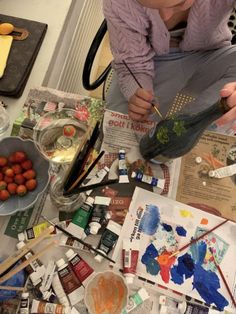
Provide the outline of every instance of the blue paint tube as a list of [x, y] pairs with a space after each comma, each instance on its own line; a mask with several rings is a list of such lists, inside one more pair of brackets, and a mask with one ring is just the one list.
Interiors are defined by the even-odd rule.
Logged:
[[163, 179], [159, 179], [145, 174], [141, 172], [132, 172], [132, 173], [131, 177], [135, 179], [137, 181], [146, 183], [154, 187], [158, 187], [159, 188], [164, 189], [165, 180]]
[[142, 288], [138, 290], [138, 292], [133, 295], [129, 298], [129, 301], [126, 307], [122, 310], [121, 314], [126, 314], [130, 312], [136, 308], [136, 307], [140, 305], [146, 300], [150, 297], [149, 296], [146, 290], [147, 289]]
[[[111, 220], [108, 223], [108, 224], [102, 235], [99, 243], [97, 249], [103, 253], [107, 255], [108, 255], [115, 245], [119, 237], [120, 232], [122, 227], [117, 223]], [[95, 258], [98, 262], [101, 262], [103, 260], [103, 256], [100, 255], [96, 255]]]
[[128, 172], [126, 163], [126, 159], [125, 150], [119, 150], [119, 183], [129, 183]]

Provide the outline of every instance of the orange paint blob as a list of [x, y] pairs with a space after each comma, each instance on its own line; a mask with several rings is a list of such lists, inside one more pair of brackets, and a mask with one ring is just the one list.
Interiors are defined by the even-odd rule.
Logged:
[[208, 223], [208, 219], [206, 218], [202, 218], [201, 223], [203, 225], [207, 225]]

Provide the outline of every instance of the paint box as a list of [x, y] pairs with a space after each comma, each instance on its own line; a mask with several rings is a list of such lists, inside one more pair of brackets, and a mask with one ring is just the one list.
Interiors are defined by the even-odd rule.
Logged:
[[120, 314], [123, 308], [127, 305], [128, 299], [128, 288], [122, 276], [112, 271], [104, 271], [106, 272], [101, 272], [92, 277], [88, 283], [85, 289], [85, 296], [84, 298], [85, 304], [90, 314]]

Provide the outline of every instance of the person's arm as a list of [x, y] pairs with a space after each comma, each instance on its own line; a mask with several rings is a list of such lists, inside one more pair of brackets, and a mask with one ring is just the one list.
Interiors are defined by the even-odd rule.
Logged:
[[[119, 84], [121, 91], [129, 103], [129, 114], [132, 119], [137, 120], [144, 120], [150, 111], [151, 107], [150, 101], [152, 100], [153, 88], [154, 66], [153, 58], [155, 53], [148, 40], [148, 34], [149, 22], [144, 13], [143, 9], [139, 4], [132, 0], [124, 0], [120, 1], [114, 0], [104, 0], [103, 2], [104, 14], [107, 21], [110, 42], [112, 52], [114, 59], [113, 66], [118, 76]], [[134, 79], [128, 71], [123, 63], [123, 59], [127, 63], [143, 88], [144, 89], [140, 89]]]

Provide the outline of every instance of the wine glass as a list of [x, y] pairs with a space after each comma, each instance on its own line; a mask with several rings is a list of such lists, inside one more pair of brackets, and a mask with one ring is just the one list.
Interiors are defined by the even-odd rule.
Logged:
[[66, 109], [66, 108], [59, 111], [50, 112], [41, 117], [35, 126], [33, 135], [36, 145], [45, 158], [49, 160], [52, 166], [51, 175], [52, 176], [50, 188], [50, 195], [52, 203], [58, 208], [63, 211], [72, 211], [78, 208], [78, 204], [84, 201], [83, 195], [73, 195], [68, 197], [63, 195], [63, 186], [66, 173], [77, 152], [79, 146], [83, 140], [88, 129], [88, 125], [87, 121], [82, 121], [79, 116], [77, 111], [72, 109]]

